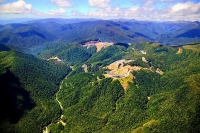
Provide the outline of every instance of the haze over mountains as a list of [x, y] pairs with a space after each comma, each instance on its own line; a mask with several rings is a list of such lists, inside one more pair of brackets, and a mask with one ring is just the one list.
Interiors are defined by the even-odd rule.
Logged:
[[143, 42], [156, 42], [160, 44], [167, 45], [182, 45], [186, 43], [192, 43], [200, 41], [200, 23], [197, 21], [193, 22], [187, 21], [165, 22], [143, 21], [118, 19], [114, 20], [107, 20], [85, 19], [43, 19], [39, 20], [34, 20], [23, 23], [15, 23], [3, 25], [0, 25], [0, 43], [8, 45], [13, 45], [25, 49], [32, 49], [50, 42], [65, 43], [77, 43], [83, 40], [92, 39], [97, 38], [103, 41], [114, 42], [134, 43]]

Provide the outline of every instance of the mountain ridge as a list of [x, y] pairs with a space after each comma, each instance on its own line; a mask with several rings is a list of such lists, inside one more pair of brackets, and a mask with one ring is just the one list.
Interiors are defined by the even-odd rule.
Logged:
[[[103, 41], [131, 43], [146, 42], [156, 42], [165, 45], [180, 45], [188, 43], [199, 42], [200, 40], [199, 32], [200, 28], [200, 23], [195, 21], [195, 22], [184, 21], [170, 22], [162, 22], [144, 21], [128, 20], [124, 21], [116, 20], [95, 20], [91, 21], [86, 19], [76, 23], [59, 23], [59, 20], [51, 22], [51, 18], [43, 21], [37, 20], [25, 24], [17, 23], [13, 24], [1, 25], [0, 30], [0, 43], [7, 45], [16, 45], [21, 48], [30, 49], [43, 45], [50, 42], [65, 43], [76, 43], [81, 40], [85, 40], [93, 38], [98, 38]], [[20, 35], [26, 36], [26, 38], [21, 38]]]

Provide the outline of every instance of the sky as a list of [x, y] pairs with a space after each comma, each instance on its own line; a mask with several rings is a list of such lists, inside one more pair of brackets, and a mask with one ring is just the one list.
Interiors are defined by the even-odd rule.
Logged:
[[194, 21], [200, 21], [200, 0], [0, 0], [0, 19], [5, 19], [28, 18], [64, 18], [68, 19], [73, 18], [87, 18], [108, 19], [134, 19], [138, 20], [159, 21], [175, 21], [179, 20]]

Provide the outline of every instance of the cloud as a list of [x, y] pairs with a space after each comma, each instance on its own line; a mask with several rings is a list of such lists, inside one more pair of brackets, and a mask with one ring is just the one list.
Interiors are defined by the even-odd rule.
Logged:
[[170, 8], [170, 13], [169, 11], [168, 16], [170, 16], [171, 19], [172, 17], [180, 20], [200, 20], [200, 1], [199, 3], [195, 3], [191, 2], [187, 1], [189, 2], [182, 3], [178, 3], [174, 5]]
[[178, 3], [173, 6], [171, 11], [173, 12], [177, 12], [182, 10], [190, 8], [193, 4], [192, 2], [188, 2], [184, 3]]
[[144, 15], [145, 15], [147, 14], [142, 14], [141, 11], [143, 10], [147, 10], [146, 8], [140, 9], [139, 7], [135, 6], [131, 8], [117, 8], [119, 7], [113, 8], [111, 7], [101, 8], [95, 11], [91, 11], [84, 14], [84, 16], [94, 18], [108, 19], [121, 18], [128, 18], [126, 19], [132, 18], [137, 19], [135, 18], [143, 17], [144, 19]]
[[54, 3], [58, 6], [63, 7], [71, 7], [73, 5], [68, 1], [70, 0], [52, 0], [50, 1]]
[[129, 9], [134, 12], [138, 11], [139, 7], [137, 6], [135, 6]]
[[112, 0], [89, 0], [89, 5], [92, 7], [103, 8], [108, 7], [108, 3]]
[[49, 13], [51, 15], [62, 15], [66, 14], [66, 10], [62, 8], [61, 8], [57, 10], [50, 10]]
[[6, 4], [0, 5], [0, 13], [2, 14], [6, 14], [10, 13], [15, 14], [29, 13], [32, 12], [32, 6], [31, 4], [27, 4], [26, 2], [22, 0], [18, 0], [17, 2], [8, 3]]
[[180, 2], [173, 5], [169, 7], [167, 7], [157, 12], [159, 18], [160, 16], [161, 20], [168, 20], [172, 21], [181, 20], [196, 21], [197, 19], [199, 22], [200, 18], [200, 2], [198, 3], [196, 3], [190, 2], [189, 1], [187, 2], [180, 3]]
[[143, 7], [147, 7], [154, 3], [156, 1], [154, 0], [147, 0], [143, 3]]
[[93, 18], [110, 19], [120, 18], [131, 19], [143, 20], [154, 21], [171, 21], [184, 20], [193, 21], [200, 20], [200, 2], [198, 3], [188, 2], [184, 2], [182, 3], [178, 3], [171, 5], [173, 4], [168, 5], [163, 7], [165, 8], [159, 9], [154, 6], [152, 6], [153, 4], [150, 6], [134, 6], [130, 8], [126, 8], [112, 7], [108, 6], [104, 8], [100, 8], [96, 10], [90, 11], [89, 11], [86, 13], [77, 12], [73, 12], [72, 15], [76, 17], [81, 16]]
[[4, 2], [4, 0], [0, 0], [0, 2]]
[[173, 2], [178, 0], [145, 0], [142, 5], [142, 7], [147, 7], [153, 5], [154, 6], [159, 3], [160, 4], [161, 3], [165, 3], [163, 2], [168, 3]]

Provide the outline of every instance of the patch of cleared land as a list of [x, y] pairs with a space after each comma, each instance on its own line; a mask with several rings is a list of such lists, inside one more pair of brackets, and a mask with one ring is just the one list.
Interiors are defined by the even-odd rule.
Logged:
[[[138, 71], [142, 69], [146, 69], [152, 71], [150, 66], [150, 68], [143, 68], [140, 66], [132, 66], [127, 64], [131, 62], [135, 60], [128, 60], [122, 59], [117, 61], [116, 61], [107, 66], [107, 68], [110, 70], [105, 74], [104, 75], [105, 77], [109, 77], [114, 79], [115, 80], [119, 80], [121, 84], [125, 91], [126, 93], [126, 91], [129, 87], [129, 82], [133, 82], [134, 75], [131, 73], [134, 71]], [[157, 68], [155, 72], [161, 75], [165, 74], [164, 73], [160, 68]], [[146, 57], [142, 57], [142, 61], [146, 63], [148, 63], [148, 61], [144, 58]]]
[[46, 60], [54, 60], [54, 61], [63, 63], [63, 61], [56, 56], [52, 57]]
[[181, 54], [182, 52], [182, 48], [179, 48], [177, 52], [177, 54]]
[[159, 68], [157, 68], [156, 70], [156, 74], [157, 73], [161, 75], [163, 75], [164, 72]]
[[128, 89], [129, 87], [129, 82], [132, 83], [133, 83], [133, 78], [135, 77], [131, 74], [128, 74], [130, 75], [125, 78], [119, 79], [118, 79], [120, 83], [124, 89], [125, 93]]
[[133, 82], [133, 79], [134, 77], [131, 72], [134, 71], [138, 71], [143, 67], [135, 66], [131, 66], [126, 64], [133, 61], [134, 60], [129, 60], [121, 59], [123, 60], [119, 60], [115, 62], [114, 62], [108, 66], [106, 67], [111, 71], [107, 71], [107, 74], [104, 74], [105, 77], [110, 77], [114, 79], [115, 80], [119, 80], [121, 84], [125, 91], [129, 88], [129, 82]]
[[130, 72], [133, 71], [138, 71], [142, 68], [138, 66], [136, 66], [124, 65], [126, 64], [133, 61], [134, 60], [129, 60], [121, 59], [123, 60], [119, 60], [115, 62], [114, 62], [108, 66], [107, 67], [110, 71], [109, 70], [105, 76], [115, 78], [127, 78], [125, 77], [129, 76]]
[[148, 62], [145, 57], [142, 57], [142, 61], [146, 63], [148, 63]]
[[87, 42], [83, 45], [82, 46], [89, 48], [95, 46], [96, 46], [97, 49], [96, 52], [100, 51], [101, 49], [112, 45], [115, 43], [111, 42], [101, 42], [100, 40], [98, 41], [91, 41]]
[[95, 43], [96, 49], [97, 47], [97, 51], [96, 52], [100, 51], [101, 49], [112, 45], [115, 43], [109, 42], [111, 43], [107, 42], [97, 42], [99, 43]]
[[43, 133], [49, 133], [50, 132], [46, 126], [45, 130], [43, 130]]
[[82, 65], [82, 67], [85, 73], [89, 72], [88, 71], [88, 68], [86, 64]]

